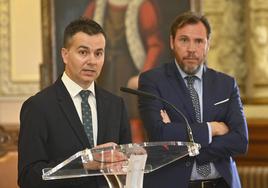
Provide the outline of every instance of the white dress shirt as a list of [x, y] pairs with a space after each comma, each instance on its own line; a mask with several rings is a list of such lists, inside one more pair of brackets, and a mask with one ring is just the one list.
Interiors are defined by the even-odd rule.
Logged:
[[92, 122], [93, 134], [94, 146], [98, 145], [97, 144], [97, 133], [98, 129], [97, 112], [96, 98], [95, 91], [95, 87], [94, 82], [86, 89], [84, 89], [69, 78], [65, 72], [64, 72], [61, 78], [70, 95], [72, 99], [77, 112], [82, 124], [82, 119], [81, 102], [82, 100], [79, 94], [80, 91], [83, 90], [87, 90], [91, 91], [91, 93], [88, 98], [88, 102], [90, 106], [92, 115]]
[[[203, 66], [202, 64], [200, 68], [198, 71], [195, 75], [198, 79], [195, 79], [194, 83], [194, 87], [198, 94], [200, 104], [201, 122], [203, 122], [203, 82], [202, 76], [203, 74]], [[214, 164], [212, 163], [210, 163], [211, 168], [211, 172], [207, 177], [203, 177], [197, 173], [196, 166], [196, 161], [193, 166], [193, 168], [191, 176], [191, 180], [210, 179], [221, 177], [219, 173], [216, 169]], [[187, 87], [187, 82], [185, 78], [188, 76], [179, 66], [175, 60], [175, 63]], [[209, 143], [211, 143], [212, 139], [212, 134], [210, 125], [207, 123], [208, 127], [209, 137]]]

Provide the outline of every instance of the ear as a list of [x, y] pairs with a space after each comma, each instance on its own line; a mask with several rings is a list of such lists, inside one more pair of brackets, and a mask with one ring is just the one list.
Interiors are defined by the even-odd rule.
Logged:
[[170, 37], [170, 47], [173, 51], [174, 47], [174, 40], [171, 34]]
[[62, 48], [61, 50], [61, 54], [64, 64], [67, 64], [68, 50], [66, 48]]
[[210, 48], [210, 46], [211, 40], [209, 38], [207, 45], [206, 52], [208, 52]]

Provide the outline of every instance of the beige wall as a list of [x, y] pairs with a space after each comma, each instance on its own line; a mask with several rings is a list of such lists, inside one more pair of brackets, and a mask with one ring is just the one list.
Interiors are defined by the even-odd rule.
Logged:
[[41, 27], [40, 20], [41, 22], [40, 4], [40, 0], [10, 0], [10, 18], [11, 28], [10, 26], [11, 34], [11, 79], [16, 82], [16, 81], [21, 82], [23, 81], [28, 82], [33, 82], [37, 83], [39, 80], [39, 73], [38, 64], [41, 63]]
[[19, 112], [23, 101], [31, 95], [37, 92], [39, 87], [39, 65], [42, 61], [41, 36], [41, 13], [40, 4], [41, 0], [0, 0], [0, 15], [1, 19], [0, 30], [0, 124], [18, 124], [19, 120]]
[[267, 119], [268, 119], [268, 105], [244, 105], [244, 109], [246, 117], [249, 118]]

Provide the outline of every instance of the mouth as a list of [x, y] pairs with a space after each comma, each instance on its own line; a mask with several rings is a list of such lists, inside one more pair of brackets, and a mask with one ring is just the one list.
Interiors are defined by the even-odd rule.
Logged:
[[191, 64], [193, 63], [194, 64], [199, 61], [197, 60], [199, 59], [193, 58], [184, 58], [183, 60]]
[[186, 60], [198, 60], [198, 58], [196, 57], [186, 57], [182, 59]]
[[90, 76], [94, 74], [96, 74], [97, 71], [94, 69], [84, 69], [82, 70], [83, 74]]
[[83, 69], [83, 71], [90, 72], [96, 72], [96, 70], [94, 69]]

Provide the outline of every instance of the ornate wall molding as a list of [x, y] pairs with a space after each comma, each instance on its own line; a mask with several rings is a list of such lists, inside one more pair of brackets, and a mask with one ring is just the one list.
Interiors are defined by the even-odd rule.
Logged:
[[38, 91], [39, 87], [39, 83], [35, 81], [13, 81], [11, 75], [12, 68], [11, 65], [11, 51], [10, 44], [11, 46], [10, 33], [10, 26], [11, 28], [10, 19], [10, 1], [8, 0], [0, 0], [0, 96], [2, 97], [9, 96], [27, 96]]
[[251, 10], [263, 10], [261, 9], [266, 10], [268, 9], [268, 1], [266, 0], [248, 0], [249, 2], [249, 6]]
[[265, 86], [265, 84], [268, 88], [268, 67], [267, 69], [268, 61], [268, 1], [262, 0], [252, 0], [250, 1], [249, 12], [249, 31], [251, 38], [250, 36], [249, 44], [251, 47], [252, 54], [253, 76], [254, 81], [255, 79], [254, 85], [259, 86]]
[[244, 14], [244, 4], [245, 4], [243, 0], [235, 0], [231, 1], [225, 0], [215, 0], [211, 1], [204, 1], [204, 12], [207, 16], [212, 26], [212, 37], [210, 51], [208, 57], [208, 62], [209, 66], [218, 70], [226, 73], [235, 77], [238, 83], [242, 86], [247, 72], [247, 68], [244, 55], [245, 49], [245, 20], [243, 16]]
[[19, 128], [18, 126], [4, 126], [0, 125], [0, 158], [6, 154], [11, 151], [16, 151], [17, 149], [18, 140]]
[[218, 70], [234, 76], [237, 80], [240, 87], [244, 102], [251, 104], [268, 104], [268, 22], [268, 0], [262, 0], [215, 0], [213, 1], [204, 1], [204, 11], [211, 23], [212, 27], [212, 38], [210, 52], [208, 58], [208, 62], [209, 66]]

